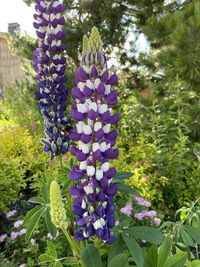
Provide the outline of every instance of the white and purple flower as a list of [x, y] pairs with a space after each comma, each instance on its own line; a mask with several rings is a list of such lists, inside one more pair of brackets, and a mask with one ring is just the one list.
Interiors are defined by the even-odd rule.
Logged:
[[66, 34], [63, 28], [65, 21], [64, 17], [62, 14], [65, 9], [63, 4], [61, 4], [59, 0], [35, 0], [35, 9], [37, 13], [34, 16], [35, 20], [34, 25], [38, 39], [38, 47], [34, 53], [33, 62], [34, 68], [37, 74], [37, 78], [39, 90], [35, 95], [39, 102], [39, 106], [44, 117], [45, 131], [44, 129], [45, 137], [46, 138], [40, 139], [44, 146], [44, 152], [51, 152], [51, 159], [60, 154], [64, 154], [68, 151], [69, 143], [69, 139], [68, 134], [65, 129], [70, 125], [70, 120], [66, 118], [65, 114], [66, 106], [66, 101], [68, 92], [65, 87], [66, 79], [65, 70], [66, 72], [66, 57], [63, 55], [66, 48], [65, 44], [61, 43]]
[[113, 114], [112, 109], [118, 102], [117, 97], [118, 94], [116, 90], [112, 90], [112, 86], [118, 83], [118, 78], [116, 74], [110, 76], [107, 67], [106, 58], [102, 50], [102, 43], [97, 28], [94, 27], [89, 38], [84, 37], [84, 44], [82, 61], [77, 71], [76, 76], [75, 85], [72, 89], [72, 96], [75, 101], [72, 105], [71, 116], [77, 123], [69, 135], [71, 139], [78, 142], [78, 146], [71, 146], [70, 150], [72, 155], [74, 155], [80, 163], [74, 166], [69, 175], [72, 180], [78, 185], [71, 187], [71, 194], [74, 199], [73, 211], [77, 217], [76, 224], [81, 228], [75, 234], [76, 240], [83, 240], [95, 235], [102, 239], [107, 243], [113, 243], [115, 238], [110, 229], [115, 226], [113, 197], [117, 190], [116, 185], [111, 183], [112, 179], [116, 172], [115, 168], [110, 167], [109, 161], [118, 157], [118, 149], [114, 148], [118, 134], [116, 130], [111, 128], [116, 124], [119, 119], [119, 114]]

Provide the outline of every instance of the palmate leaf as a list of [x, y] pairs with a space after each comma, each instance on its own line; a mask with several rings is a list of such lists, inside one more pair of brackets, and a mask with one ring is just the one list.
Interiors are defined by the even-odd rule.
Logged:
[[56, 259], [57, 259], [57, 254], [54, 244], [50, 241], [48, 241], [47, 244], [47, 250], [49, 255]]
[[135, 195], [136, 194], [135, 190], [132, 189], [132, 188], [125, 184], [121, 183], [116, 183], [117, 188], [119, 192], [126, 193], [127, 194], [131, 194]]
[[81, 258], [86, 265], [86, 267], [103, 267], [103, 266], [100, 255], [97, 249], [98, 248], [96, 248], [92, 245], [88, 245], [87, 247], [82, 250], [81, 251]]
[[27, 225], [27, 230], [25, 236], [25, 240], [28, 241], [30, 237], [31, 237], [33, 232], [37, 226], [39, 221], [41, 217], [44, 213], [47, 208], [45, 206], [41, 206], [39, 210], [32, 215], [29, 219], [26, 225]]

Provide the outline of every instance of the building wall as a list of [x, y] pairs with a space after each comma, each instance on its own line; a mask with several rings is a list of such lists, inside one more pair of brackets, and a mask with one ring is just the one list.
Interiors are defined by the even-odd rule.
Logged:
[[0, 33], [0, 87], [1, 89], [5, 89], [6, 85], [15, 83], [16, 81], [20, 81], [19, 82], [24, 80], [24, 75], [21, 66], [21, 60], [19, 56], [13, 55], [9, 49], [7, 40], [6, 39], [4, 35]]

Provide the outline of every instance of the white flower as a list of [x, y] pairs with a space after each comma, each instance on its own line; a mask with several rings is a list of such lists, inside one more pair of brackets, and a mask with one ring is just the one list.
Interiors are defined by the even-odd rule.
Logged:
[[95, 142], [97, 143], [93, 143], [93, 152], [97, 151], [99, 148], [99, 143]]
[[109, 170], [109, 162], [106, 162], [101, 165], [101, 170], [102, 168], [103, 172], [105, 172]]
[[104, 133], [109, 133], [111, 125], [110, 124], [106, 124], [103, 128]]
[[89, 176], [93, 176], [95, 174], [95, 170], [94, 166], [87, 166], [87, 175]]
[[92, 194], [94, 191], [93, 186], [90, 184], [88, 184], [88, 185], [84, 187], [84, 191], [85, 191], [87, 195], [90, 194]]
[[99, 169], [96, 171], [96, 178], [99, 182], [103, 177], [103, 171]]
[[96, 132], [102, 128], [102, 123], [100, 122], [95, 122], [94, 127], [94, 131]]
[[108, 108], [107, 104], [103, 104], [99, 106], [98, 109], [99, 114], [102, 114], [106, 112]]
[[106, 142], [102, 142], [100, 145], [100, 150], [101, 152], [105, 152], [107, 148], [107, 146]]

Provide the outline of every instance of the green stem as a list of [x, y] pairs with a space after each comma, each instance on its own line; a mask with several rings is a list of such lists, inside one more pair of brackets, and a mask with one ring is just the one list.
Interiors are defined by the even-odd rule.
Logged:
[[78, 250], [76, 246], [72, 240], [70, 236], [66, 230], [64, 229], [62, 229], [63, 232], [70, 245], [71, 248], [74, 255], [75, 256], [79, 256], [79, 254]]
[[60, 168], [62, 169], [63, 168], [62, 155], [59, 156], [60, 162]]
[[199, 197], [192, 205], [186, 216], [182, 222], [180, 223], [183, 224], [185, 222], [189, 215], [192, 211], [192, 210], [196, 204], [199, 200]]

